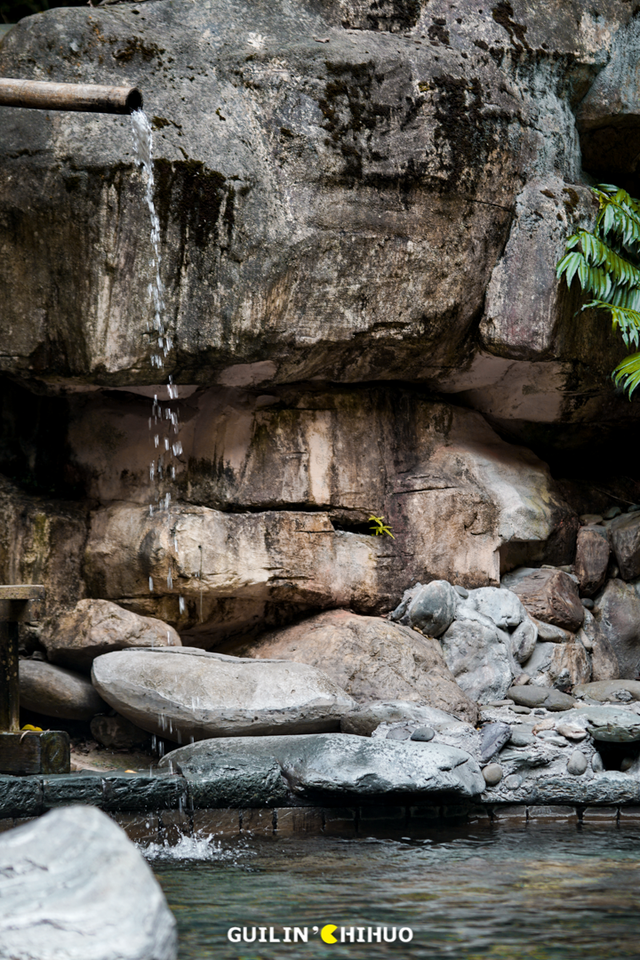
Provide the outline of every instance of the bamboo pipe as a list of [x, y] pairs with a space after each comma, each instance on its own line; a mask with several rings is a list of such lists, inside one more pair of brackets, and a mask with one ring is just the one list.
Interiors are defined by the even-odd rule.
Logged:
[[0, 79], [0, 106], [6, 106], [50, 110], [79, 111], [120, 114], [129, 114], [135, 110], [142, 108], [142, 96], [139, 90], [134, 87], [123, 87], [88, 84], [60, 83], [14, 79]]

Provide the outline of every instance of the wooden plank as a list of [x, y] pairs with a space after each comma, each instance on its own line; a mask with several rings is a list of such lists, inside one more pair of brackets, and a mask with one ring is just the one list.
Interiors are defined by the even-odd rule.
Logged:
[[36, 774], [70, 773], [70, 741], [67, 732], [56, 731], [32, 732], [34, 731], [19, 733], [0, 733], [0, 773], [22, 776]]
[[19, 696], [20, 692], [19, 683], [18, 627], [16, 623], [6, 622], [0, 624], [0, 731], [17, 733], [19, 729]]
[[29, 584], [22, 584], [18, 585], [0, 585], [0, 600], [45, 600], [45, 588], [43, 585]]

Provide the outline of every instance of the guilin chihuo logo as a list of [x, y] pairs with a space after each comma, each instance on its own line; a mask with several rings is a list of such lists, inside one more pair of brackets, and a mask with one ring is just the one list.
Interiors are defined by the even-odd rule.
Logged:
[[408, 927], [384, 926], [338, 926], [330, 922], [321, 927], [317, 925], [310, 927], [284, 926], [230, 927], [227, 932], [228, 941], [235, 943], [297, 943], [309, 941], [309, 936], [318, 937], [326, 944], [345, 943], [391, 943], [395, 942], [408, 943], [413, 939], [413, 930]]

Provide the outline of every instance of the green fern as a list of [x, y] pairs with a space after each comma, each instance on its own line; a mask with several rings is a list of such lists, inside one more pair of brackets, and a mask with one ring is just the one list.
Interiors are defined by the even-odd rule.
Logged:
[[[592, 190], [600, 205], [594, 231], [581, 230], [567, 239], [564, 255], [556, 266], [557, 278], [564, 278], [568, 288], [578, 278], [582, 291], [593, 298], [581, 308], [607, 310], [611, 318], [613, 329], [619, 329], [626, 347], [638, 347], [640, 343], [640, 202], [615, 185], [602, 184]], [[629, 397], [640, 383], [640, 352], [627, 357], [612, 373], [613, 380], [626, 391]]]

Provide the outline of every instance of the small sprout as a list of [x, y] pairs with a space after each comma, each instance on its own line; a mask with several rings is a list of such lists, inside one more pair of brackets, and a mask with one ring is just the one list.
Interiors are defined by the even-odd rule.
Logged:
[[369, 517], [369, 522], [371, 525], [371, 531], [372, 535], [387, 535], [394, 539], [395, 538], [391, 530], [390, 526], [384, 524], [384, 516], [377, 517], [373, 515]]

